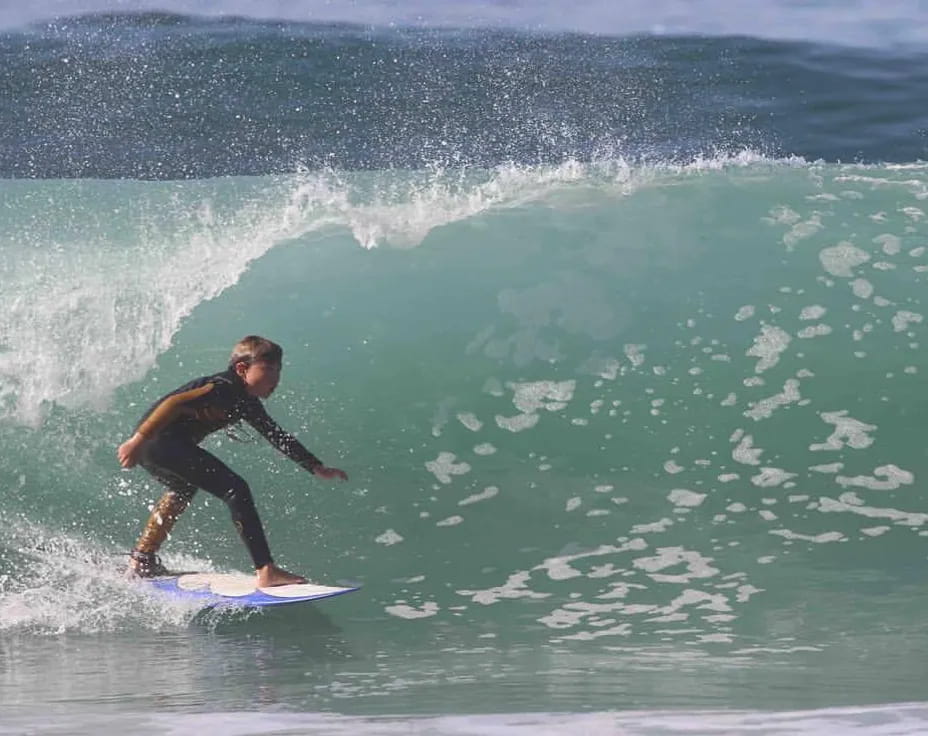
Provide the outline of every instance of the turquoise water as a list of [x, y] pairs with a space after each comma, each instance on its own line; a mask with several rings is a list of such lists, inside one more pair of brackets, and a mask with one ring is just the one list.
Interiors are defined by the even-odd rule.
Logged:
[[[785, 727], [777, 710], [802, 711], [812, 724], [924, 723], [922, 707], [824, 712], [817, 709], [923, 701], [921, 574], [925, 528], [919, 400], [923, 349], [926, 167], [919, 165], [842, 165], [744, 156], [681, 167], [577, 163], [468, 172], [317, 174], [175, 182], [4, 181], [2, 405], [0, 623], [3, 650], [2, 701], [10, 718], [76, 718], [89, 731], [100, 721], [123, 728], [175, 710], [193, 730], [200, 714], [282, 710], [281, 731], [322, 727], [310, 713], [344, 714], [324, 724], [333, 731], [560, 730], [560, 718], [592, 732], [674, 732], [684, 721], [661, 721], [663, 711], [690, 712], [706, 728], [748, 728], [739, 718], [758, 718], [769, 733]], [[220, 369], [233, 341], [251, 331], [269, 335], [286, 347], [284, 379], [267, 408], [327, 462], [348, 470], [350, 483], [328, 486], [299, 471], [262, 443], [206, 442], [251, 482], [277, 559], [321, 582], [360, 582], [362, 592], [326, 604], [253, 614], [206, 612], [146, 595], [119, 577], [121, 561], [158, 491], [141, 471], [120, 472], [113, 453], [147, 403], [189, 377]], [[247, 569], [247, 559], [219, 503], [198, 497], [163, 550], [169, 564], [214, 569]], [[473, 714], [478, 720], [408, 721], [415, 715]], [[242, 733], [268, 728], [256, 716]]]

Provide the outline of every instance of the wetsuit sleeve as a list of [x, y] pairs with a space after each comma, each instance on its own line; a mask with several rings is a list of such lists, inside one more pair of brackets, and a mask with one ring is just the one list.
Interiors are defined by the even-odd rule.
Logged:
[[214, 383], [208, 383], [203, 386], [167, 396], [149, 414], [135, 431], [148, 439], [153, 436], [180, 416], [185, 405], [211, 392], [214, 387]]
[[254, 400], [248, 404], [247, 410], [243, 413], [243, 418], [269, 441], [279, 451], [295, 462], [311, 472], [324, 464], [308, 450], [291, 434], [279, 426], [258, 401]]

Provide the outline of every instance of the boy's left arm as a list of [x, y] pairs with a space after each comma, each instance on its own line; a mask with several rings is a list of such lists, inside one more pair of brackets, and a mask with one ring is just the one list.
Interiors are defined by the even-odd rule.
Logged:
[[242, 417], [269, 441], [276, 449], [313, 474], [326, 479], [337, 478], [347, 481], [347, 474], [340, 469], [327, 467], [314, 455], [297, 440], [295, 436], [280, 427], [256, 399]]

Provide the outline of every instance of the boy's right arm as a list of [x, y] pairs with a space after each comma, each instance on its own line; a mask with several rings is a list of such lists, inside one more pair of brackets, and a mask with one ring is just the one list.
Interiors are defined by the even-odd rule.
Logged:
[[258, 400], [255, 399], [249, 402], [244, 418], [270, 442], [279, 451], [314, 475], [326, 479], [334, 479], [347, 480], [349, 476], [342, 470], [327, 466], [300, 443], [295, 436], [280, 427], [276, 422], [266, 411]]
[[130, 439], [120, 445], [117, 450], [117, 455], [120, 465], [124, 468], [133, 468], [138, 462], [142, 446], [145, 440], [144, 436], [137, 432]]

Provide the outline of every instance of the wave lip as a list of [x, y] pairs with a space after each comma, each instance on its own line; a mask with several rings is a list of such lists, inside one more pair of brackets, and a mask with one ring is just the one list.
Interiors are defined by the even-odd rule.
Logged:
[[[5, 308], [0, 316], [0, 415], [37, 427], [53, 403], [70, 409], [87, 406], [104, 409], [115, 387], [140, 379], [170, 345], [181, 324], [197, 305], [214, 298], [236, 282], [249, 264], [277, 243], [326, 225], [326, 215], [342, 208], [331, 201], [344, 194], [316, 178], [260, 181], [254, 186], [232, 180], [192, 183], [183, 186], [118, 182], [0, 182], [9, 218], [0, 237]], [[23, 370], [23, 355], [29, 355], [29, 370]]]
[[[310, 170], [293, 176], [205, 180], [196, 182], [13, 181], [0, 184], [8, 214], [6, 232], [0, 232], [4, 308], [0, 314], [0, 417], [33, 426], [41, 425], [51, 406], [105, 408], [116, 388], [139, 379], [152, 367], [196, 308], [232, 287], [251, 264], [279, 243], [326, 231], [346, 230], [362, 248], [416, 248], [432, 233], [453, 223], [533, 206], [572, 211], [611, 203], [642, 188], [656, 187], [727, 170], [769, 174], [815, 167], [799, 157], [774, 158], [746, 149], [734, 155], [698, 157], [686, 163], [637, 164], [621, 157], [590, 162], [572, 161], [546, 166], [503, 165], [491, 169], [459, 168], [371, 173]], [[875, 175], [869, 169], [849, 167], [844, 175]], [[30, 371], [22, 371], [21, 355], [31, 355]]]

